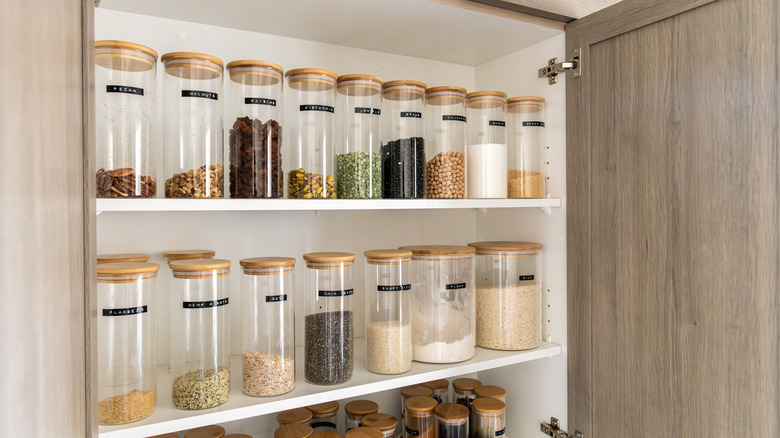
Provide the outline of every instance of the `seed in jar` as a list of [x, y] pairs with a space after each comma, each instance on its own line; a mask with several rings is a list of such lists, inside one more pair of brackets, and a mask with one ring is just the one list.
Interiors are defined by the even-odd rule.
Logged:
[[247, 351], [242, 354], [243, 371], [242, 390], [245, 394], [253, 396], [272, 396], [287, 393], [294, 388], [295, 375], [293, 358], [276, 354], [271, 354], [253, 351]]
[[403, 324], [399, 321], [379, 321], [370, 323], [367, 327], [366, 337], [367, 347], [367, 370], [379, 374], [396, 374], [403, 373], [411, 369], [412, 357], [411, 323]]
[[381, 164], [381, 157], [379, 154], [366, 152], [349, 152], [351, 153], [341, 154], [336, 157], [337, 179], [337, 197], [340, 199], [372, 199], [381, 198], [382, 193], [381, 178], [382, 169]]
[[219, 198], [223, 197], [223, 166], [219, 164], [208, 166], [208, 171], [206, 170], [207, 166], [202, 166], [196, 169], [191, 169], [187, 172], [179, 173], [175, 174], [166, 181], [165, 193], [167, 198]]
[[465, 197], [465, 157], [463, 153], [459, 152], [441, 152], [428, 162], [426, 166], [426, 198], [452, 199], [459, 199]]
[[514, 199], [523, 198], [544, 198], [545, 194], [544, 183], [544, 176], [541, 172], [526, 171], [515, 169], [508, 169], [508, 176], [507, 184], [508, 194], [508, 198]]
[[216, 374], [214, 369], [191, 371], [177, 377], [173, 380], [172, 387], [172, 402], [174, 406], [180, 409], [191, 410], [203, 409], [217, 406], [224, 403], [228, 400], [230, 391], [230, 374], [229, 367], [218, 367]]
[[503, 350], [519, 350], [539, 347], [541, 340], [541, 308], [539, 283], [534, 281], [523, 281], [503, 288], [499, 288], [488, 284], [477, 286], [476, 290], [477, 330], [477, 345], [481, 347]]
[[136, 421], [151, 415], [155, 408], [156, 400], [156, 391], [142, 391], [134, 390], [129, 393], [110, 397], [98, 402], [98, 420], [99, 424], [122, 424]]
[[353, 371], [353, 320], [351, 311], [333, 311], [312, 314], [305, 317], [305, 377], [308, 382], [323, 385], [330, 385], [342, 383], [351, 379]]
[[274, 120], [269, 120], [264, 123], [257, 119], [252, 119], [248, 117], [238, 117], [229, 133], [229, 155], [230, 159], [229, 178], [229, 188], [231, 198], [278, 198], [283, 196], [283, 178], [281, 148], [282, 127]]

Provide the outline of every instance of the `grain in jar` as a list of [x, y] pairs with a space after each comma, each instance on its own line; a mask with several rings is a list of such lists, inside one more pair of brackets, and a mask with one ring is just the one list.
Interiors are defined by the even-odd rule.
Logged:
[[434, 393], [430, 396], [435, 399], [440, 403], [449, 403], [449, 381], [446, 379], [439, 379], [433, 381], [421, 383], [421, 385], [430, 388]]
[[466, 99], [467, 116], [469, 120], [468, 127], [468, 137], [466, 155], [466, 168], [467, 190], [468, 198], [507, 198], [507, 152], [505, 108], [506, 94], [498, 91], [482, 91], [467, 94]]
[[453, 391], [455, 403], [462, 405], [468, 408], [470, 408], [472, 401], [476, 398], [475, 389], [482, 384], [479, 380], [471, 378], [460, 378], [452, 380]]
[[425, 198], [425, 144], [423, 119], [425, 83], [417, 81], [398, 80], [384, 83], [382, 107], [383, 121], [381, 154], [383, 170], [382, 174], [383, 190], [383, 198]]
[[464, 107], [466, 89], [459, 87], [442, 86], [427, 88], [425, 96], [425, 123], [426, 127], [425, 136], [427, 140], [426, 151], [427, 158], [426, 169], [426, 198], [433, 199], [457, 199], [464, 198], [466, 194], [466, 184], [465, 153], [467, 120]]
[[312, 416], [311, 427], [315, 433], [324, 432], [329, 432], [338, 433], [337, 418], [339, 408], [339, 404], [337, 401], [322, 403], [305, 407], [312, 412]]
[[404, 422], [404, 437], [408, 438], [412, 437], [417, 438], [436, 438], [435, 417], [434, 410], [438, 403], [434, 399], [427, 397], [416, 396], [408, 398], [405, 402], [406, 416]]
[[505, 403], [500, 400], [492, 398], [478, 398], [472, 402], [470, 420], [470, 438], [492, 438], [505, 434], [505, 415], [506, 407]]
[[373, 427], [381, 431], [385, 438], [396, 438], [396, 431], [398, 424], [396, 417], [386, 413], [372, 413], [374, 414], [369, 414], [363, 417], [362, 422], [363, 425], [369, 427]]
[[449, 403], [444, 403], [436, 406], [434, 410], [436, 417], [436, 422], [437, 438], [468, 438], [469, 428], [469, 409], [459, 404]]
[[508, 159], [507, 188], [508, 198], [545, 198], [545, 191], [544, 154], [546, 145], [545, 130], [545, 99], [541, 97], [527, 96], [507, 99], [506, 111], [507, 119], [507, 139]]
[[280, 427], [287, 424], [303, 424], [310, 425], [311, 421], [313, 415], [311, 411], [305, 408], [297, 408], [294, 409], [283, 411], [277, 414], [277, 422]]
[[375, 413], [378, 411], [378, 404], [370, 400], [354, 400], [346, 404], [344, 409], [345, 411], [345, 432], [362, 426], [362, 419], [367, 415]]

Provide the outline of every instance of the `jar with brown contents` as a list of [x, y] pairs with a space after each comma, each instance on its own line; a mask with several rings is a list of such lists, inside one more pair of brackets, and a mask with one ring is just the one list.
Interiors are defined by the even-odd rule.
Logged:
[[405, 401], [406, 415], [405, 420], [404, 437], [410, 438], [436, 438], [435, 417], [434, 410], [437, 405], [435, 398], [415, 396], [410, 398]]
[[508, 167], [507, 182], [508, 198], [544, 198], [546, 193], [543, 155], [546, 147], [545, 128], [545, 99], [540, 97], [527, 96], [508, 99], [506, 104], [507, 122]]
[[426, 164], [426, 198], [451, 199], [456, 199], [464, 198], [466, 194], [465, 149], [467, 120], [465, 113], [465, 101], [466, 89], [459, 87], [442, 86], [427, 89], [425, 97], [426, 103], [426, 124], [427, 154], [428, 160]]

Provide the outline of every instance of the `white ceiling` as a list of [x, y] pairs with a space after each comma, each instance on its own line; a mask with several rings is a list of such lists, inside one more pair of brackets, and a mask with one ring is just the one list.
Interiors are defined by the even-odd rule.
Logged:
[[507, 2], [542, 10], [574, 18], [581, 18], [606, 7], [622, 1], [620, 0], [502, 0]]

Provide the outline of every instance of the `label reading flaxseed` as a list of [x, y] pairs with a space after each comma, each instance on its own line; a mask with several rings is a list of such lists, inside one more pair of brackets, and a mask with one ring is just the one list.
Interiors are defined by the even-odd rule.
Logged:
[[458, 283], [454, 284], [448, 284], [445, 286], [446, 290], [450, 290], [465, 289], [466, 287], [466, 283]]
[[133, 87], [117, 85], [106, 85], [106, 93], [121, 93], [137, 95], [142, 96], [144, 95], [144, 89], [142, 88]]
[[183, 97], [206, 98], [204, 99], [218, 100], [218, 94], [213, 92], [202, 91], [196, 90], [181, 90], [181, 96]]
[[403, 285], [378, 285], [377, 288], [378, 291], [404, 291], [411, 290], [411, 284], [405, 284]]
[[519, 276], [519, 281], [529, 281], [534, 280], [534, 275], [523, 275]]
[[258, 105], [276, 106], [276, 100], [272, 99], [265, 98], [247, 97], [244, 100], [245, 104]]
[[353, 289], [347, 289], [345, 290], [318, 290], [318, 297], [340, 297], [353, 295]]
[[143, 305], [143, 306], [127, 308], [109, 309], [102, 309], [102, 316], [117, 316], [134, 315], [138, 314], [147, 313], [148, 310], [147, 305]]
[[218, 307], [223, 306], [228, 304], [228, 297], [223, 299], [214, 300], [208, 301], [193, 301], [195, 302], [188, 301], [184, 301], [182, 307], [186, 309], [196, 309]]
[[266, 296], [265, 299], [266, 302], [278, 302], [287, 301], [288, 296], [286, 295], [288, 294], [284, 294], [280, 295], [276, 295]]

